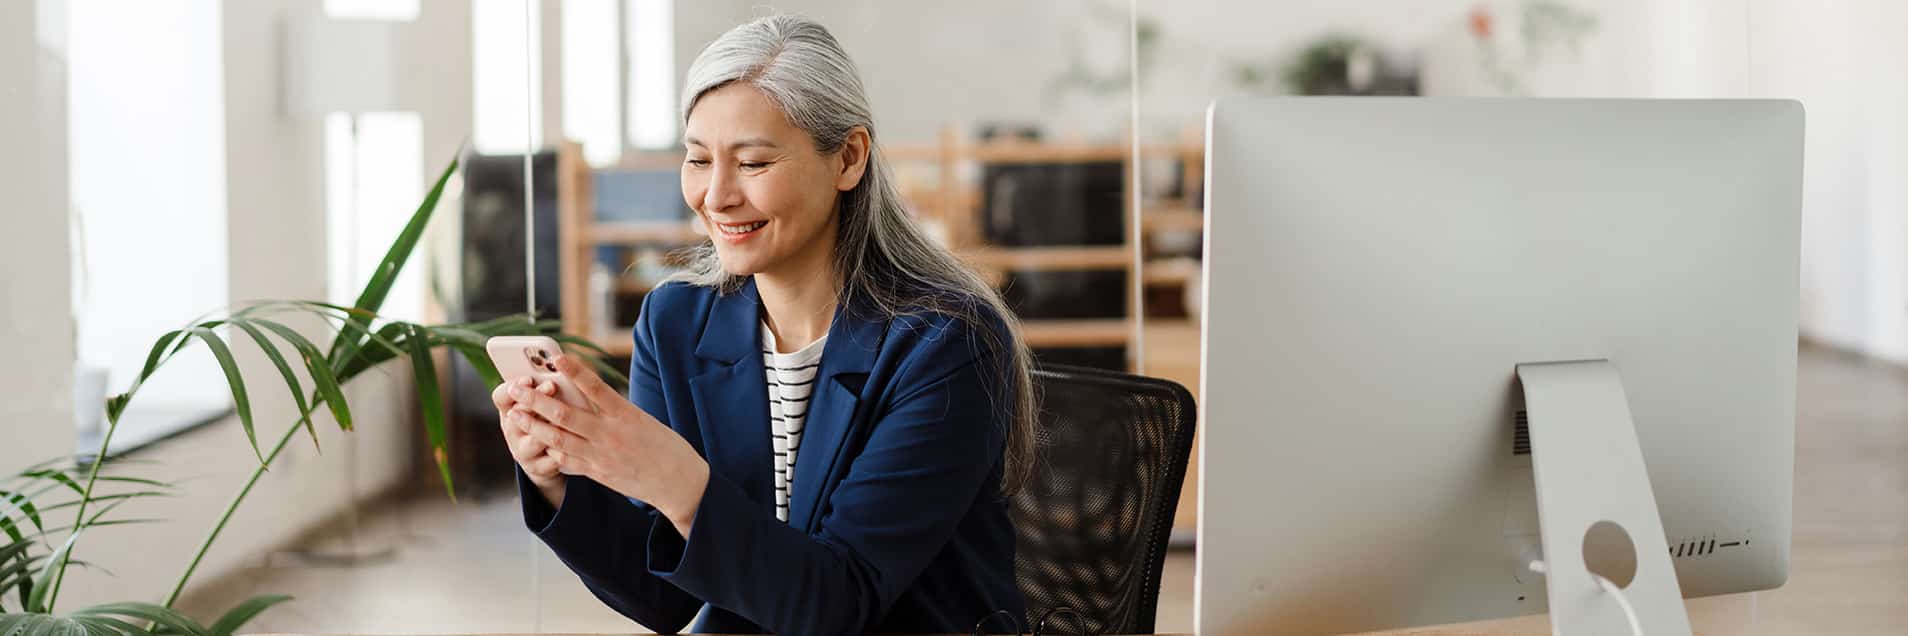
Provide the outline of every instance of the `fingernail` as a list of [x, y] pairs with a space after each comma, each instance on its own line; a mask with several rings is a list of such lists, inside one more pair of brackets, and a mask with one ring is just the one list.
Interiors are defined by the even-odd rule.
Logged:
[[515, 386], [510, 389], [509, 394], [513, 397], [520, 399], [526, 397], [526, 392], [522, 386]]

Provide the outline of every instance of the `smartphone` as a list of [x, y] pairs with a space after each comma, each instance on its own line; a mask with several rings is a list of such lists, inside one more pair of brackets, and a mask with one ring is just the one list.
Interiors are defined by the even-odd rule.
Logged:
[[533, 378], [535, 387], [553, 383], [557, 388], [554, 396], [569, 406], [589, 412], [593, 411], [573, 384], [557, 370], [553, 361], [562, 351], [556, 340], [545, 336], [497, 336], [486, 340], [486, 352], [505, 382], [513, 382], [526, 377]]

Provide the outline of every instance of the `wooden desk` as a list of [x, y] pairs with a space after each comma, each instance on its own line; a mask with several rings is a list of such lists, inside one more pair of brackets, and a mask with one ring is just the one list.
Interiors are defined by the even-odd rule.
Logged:
[[[1507, 620], [1432, 628], [1408, 629], [1369, 633], [1361, 636], [1536, 636], [1549, 634], [1545, 616], [1535, 616]], [[624, 636], [620, 634], [572, 634], [556, 633], [534, 634], [495, 633], [491, 634], [444, 634], [438, 636]], [[354, 634], [302, 634], [260, 633], [243, 636], [371, 636]], [[1169, 635], [1168, 636], [1192, 636], [1189, 634]], [[1059, 632], [1064, 635], [1071, 632]]]

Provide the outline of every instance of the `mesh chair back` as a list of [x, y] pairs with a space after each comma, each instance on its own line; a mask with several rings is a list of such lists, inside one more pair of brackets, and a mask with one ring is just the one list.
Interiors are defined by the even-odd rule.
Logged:
[[1047, 365], [1033, 373], [1043, 401], [1037, 434], [1040, 454], [1032, 477], [1011, 503], [1017, 530], [1017, 580], [1026, 602], [1030, 629], [1051, 608], [1068, 607], [1080, 616], [1055, 615], [1046, 633], [1074, 632], [1076, 620], [1083, 620], [1090, 634], [1151, 634], [1154, 630], [1160, 575], [1192, 442], [1195, 417], [1194, 400], [1185, 388], [1170, 381], [1092, 369]]

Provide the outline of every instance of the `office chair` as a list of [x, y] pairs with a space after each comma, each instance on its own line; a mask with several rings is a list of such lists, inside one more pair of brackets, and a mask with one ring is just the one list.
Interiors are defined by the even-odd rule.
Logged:
[[1017, 582], [1026, 600], [1027, 628], [1032, 628], [1050, 609], [1071, 608], [1078, 616], [1056, 612], [1045, 633], [1072, 633], [1083, 620], [1088, 634], [1147, 634], [1154, 633], [1160, 574], [1193, 438], [1195, 411], [1193, 398], [1185, 388], [1171, 381], [1087, 368], [1045, 365], [1033, 372], [1033, 381], [1043, 397], [1037, 432], [1039, 455], [1029, 481], [1010, 503], [1017, 531]]

